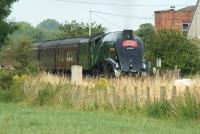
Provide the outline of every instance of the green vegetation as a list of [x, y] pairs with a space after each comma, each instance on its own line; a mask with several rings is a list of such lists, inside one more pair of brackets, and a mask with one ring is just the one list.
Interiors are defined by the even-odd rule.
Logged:
[[[79, 23], [74, 20], [70, 22], [66, 22], [66, 23], [61, 25], [59, 28], [60, 31], [62, 31], [61, 38], [77, 37], [82, 36], [88, 36], [89, 28], [89, 24], [87, 23], [82, 23], [84, 22]], [[101, 25], [95, 24], [97, 23], [92, 23], [92, 35], [99, 34], [99, 33], [103, 33], [105, 30], [105, 28]]]
[[144, 40], [145, 44], [145, 58], [152, 62], [155, 67], [156, 58], [161, 58], [162, 60], [162, 68], [163, 70], [170, 69], [174, 69], [175, 67], [176, 66], [181, 69], [183, 74], [186, 75], [198, 73], [200, 69], [200, 59], [199, 42], [191, 40], [189, 40], [181, 33], [171, 30], [166, 30], [168, 29], [158, 31], [156, 32], [154, 28], [151, 24], [143, 24], [138, 31], [136, 31], [139, 37], [140, 37]]
[[37, 28], [43, 29], [50, 30], [53, 32], [53, 31], [58, 30], [58, 28], [60, 25], [60, 23], [53, 19], [47, 19], [41, 22], [41, 23], [37, 25]]
[[5, 90], [9, 89], [10, 86], [12, 82], [13, 71], [12, 71], [8, 69], [3, 69], [1, 70], [0, 71], [0, 88], [1, 90]]
[[[28, 38], [32, 38], [30, 39], [34, 42], [38, 42], [48, 40], [50, 40], [62, 38], [76, 37], [81, 36], [88, 36], [89, 26], [89, 24], [81, 23], [79, 23], [75, 21], [69, 22], [64, 23], [66, 24], [61, 24], [55, 20], [51, 19], [47, 19], [43, 21], [35, 27], [30, 24], [26, 22], [18, 22], [14, 23], [18, 29], [13, 33], [11, 34], [9, 34], [8, 39], [13, 40], [13, 39]], [[95, 34], [104, 32], [105, 28], [104, 28], [100, 25], [93, 23], [92, 25], [92, 29], [93, 35]]]
[[16, 28], [16, 27], [13, 22], [8, 22], [7, 19], [6, 21], [7, 15], [8, 17], [11, 12], [11, 7], [14, 2], [19, 1], [17, 0], [1, 0], [0, 3], [0, 46], [1, 48], [2, 44], [5, 40], [8, 34], [8, 33], [12, 33]]
[[127, 134], [133, 133], [136, 134], [181, 134], [200, 134], [200, 124], [191, 121], [185, 122], [184, 121], [162, 120], [148, 118], [141, 116], [136, 116], [120, 115], [112, 113], [104, 113], [82, 112], [68, 110], [65, 108], [55, 107], [57, 108], [47, 107], [33, 107], [25, 106], [21, 105], [0, 103], [0, 133], [5, 134], [15, 133], [16, 134], [25, 134], [29, 133], [30, 134], [34, 133], [51, 134], [73, 133], [90, 134], [122, 134], [120, 133]]
[[[38, 42], [47, 40], [58, 39], [60, 37], [61, 31], [60, 31], [57, 29], [50, 29], [52, 30], [47, 29], [44, 25], [43, 27], [43, 22], [40, 23], [42, 24], [39, 24], [36, 28], [34, 27], [30, 24], [26, 22], [17, 22], [15, 23], [18, 28], [15, 32], [9, 35], [8, 37], [10, 40], [24, 38], [32, 38], [30, 39], [34, 42]], [[54, 24], [52, 24], [52, 27], [54, 27]], [[50, 27], [49, 25], [51, 24], [47, 25]]]
[[[15, 70], [13, 70], [19, 74], [19, 75], [23, 74], [28, 73], [28, 74], [33, 73], [37, 71], [37, 66], [34, 64], [36, 64], [33, 59], [33, 49], [32, 42], [30, 38], [22, 38], [24, 37], [20, 38], [15, 39], [15, 38], [11, 40], [11, 39], [7, 41], [6, 40], [6, 44], [2, 49], [0, 54], [1, 62], [2, 63], [5, 65], [9, 66], [7, 67], [11, 67], [15, 68]], [[3, 70], [2, 70], [0, 71], [5, 71]]]

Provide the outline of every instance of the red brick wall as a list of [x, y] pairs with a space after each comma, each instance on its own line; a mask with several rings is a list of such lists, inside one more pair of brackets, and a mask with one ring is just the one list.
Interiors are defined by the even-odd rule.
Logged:
[[190, 23], [192, 19], [193, 15], [193, 11], [180, 11], [168, 10], [166, 11], [155, 11], [155, 26], [156, 30], [163, 29], [173, 29], [178, 31], [182, 31], [182, 24], [185, 23]]

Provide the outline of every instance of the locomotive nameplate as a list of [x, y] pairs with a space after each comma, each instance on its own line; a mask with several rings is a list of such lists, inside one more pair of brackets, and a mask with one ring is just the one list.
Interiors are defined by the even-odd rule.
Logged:
[[127, 47], [126, 50], [134, 50], [136, 48], [132, 47]]

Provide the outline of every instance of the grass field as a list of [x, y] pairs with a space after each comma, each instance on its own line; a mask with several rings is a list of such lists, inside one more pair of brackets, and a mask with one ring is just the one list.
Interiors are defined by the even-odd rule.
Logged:
[[0, 134], [69, 134], [119, 134], [123, 133], [127, 134], [131, 133], [132, 134], [200, 134], [200, 124], [198, 123], [187, 121], [189, 122], [183, 121], [163, 120], [153, 119], [142, 116], [137, 116], [119, 115], [112, 113], [98, 113], [75, 111], [68, 110], [60, 107], [32, 107], [16, 104], [0, 103]]

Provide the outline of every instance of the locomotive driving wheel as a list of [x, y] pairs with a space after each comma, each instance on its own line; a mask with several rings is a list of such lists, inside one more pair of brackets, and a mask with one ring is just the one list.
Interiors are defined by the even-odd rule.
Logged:
[[97, 64], [99, 65], [97, 65], [94, 67], [93, 68], [91, 72], [93, 76], [96, 76], [94, 77], [101, 75], [102, 71], [101, 69], [101, 65]]
[[114, 77], [115, 75], [114, 74], [114, 70], [112, 66], [113, 65], [108, 64], [110, 63], [104, 62], [102, 64], [102, 75], [105, 76], [110, 77]]

